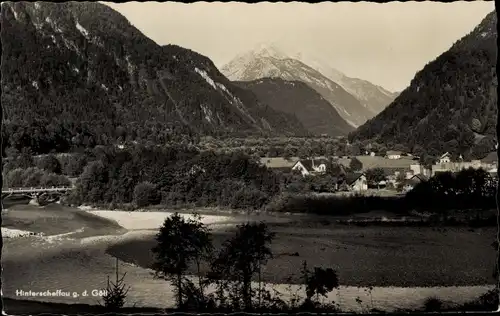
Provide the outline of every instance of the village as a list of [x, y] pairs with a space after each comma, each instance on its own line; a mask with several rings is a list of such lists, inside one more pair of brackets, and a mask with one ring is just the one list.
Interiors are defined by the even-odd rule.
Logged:
[[457, 160], [452, 160], [452, 155], [447, 152], [443, 154], [430, 166], [425, 166], [419, 162], [419, 157], [412, 154], [391, 150], [386, 152], [384, 156], [377, 155], [373, 152], [365, 152], [365, 155], [349, 156], [318, 157], [303, 159], [296, 157], [287, 158], [277, 157], [264, 157], [259, 160], [267, 168], [287, 173], [299, 172], [304, 178], [327, 174], [329, 165], [337, 169], [334, 173], [338, 180], [334, 185], [336, 193], [353, 193], [362, 194], [366, 193], [385, 194], [403, 194], [412, 190], [418, 183], [427, 181], [436, 174], [447, 172], [455, 173], [469, 168], [486, 170], [494, 179], [497, 175], [497, 152], [492, 152], [482, 159], [478, 160], [464, 161], [461, 156]]

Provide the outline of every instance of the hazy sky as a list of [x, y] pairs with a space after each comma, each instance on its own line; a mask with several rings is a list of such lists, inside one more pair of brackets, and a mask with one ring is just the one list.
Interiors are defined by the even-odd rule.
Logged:
[[426, 2], [394, 2], [381, 4], [365, 2], [359, 3], [342, 2], [313, 4], [296, 2], [290, 3], [262, 3], [250, 4], [234, 2], [228, 3], [213, 3], [199, 2], [192, 4], [169, 2], [142, 2], [114, 3], [104, 2], [124, 15], [136, 27], [159, 44], [174, 44], [194, 50], [211, 58], [219, 68], [240, 53], [250, 50], [260, 43], [273, 43], [285, 52], [290, 54], [301, 52], [329, 60], [334, 67], [349, 76], [365, 79], [392, 91], [401, 91], [409, 84], [415, 73], [446, 50], [457, 40], [471, 31], [487, 14], [495, 9], [493, 1], [459, 1], [452, 3]]

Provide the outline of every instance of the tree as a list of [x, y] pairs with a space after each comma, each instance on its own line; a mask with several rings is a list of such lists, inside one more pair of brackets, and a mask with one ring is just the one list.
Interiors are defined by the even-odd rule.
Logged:
[[[45, 175], [44, 171], [40, 169], [33, 167], [24, 170], [22, 178], [23, 180], [23, 187], [37, 187], [41, 185], [42, 183], [42, 179]], [[46, 178], [45, 176], [44, 183], [44, 185], [47, 181]]]
[[149, 182], [145, 181], [147, 182], [142, 182], [136, 185], [133, 192], [134, 200], [137, 206], [140, 207], [148, 206], [157, 202], [157, 197], [158, 195], [156, 191], [156, 187], [153, 183]]
[[352, 171], [358, 171], [362, 170], [363, 166], [363, 165], [359, 159], [355, 157], [353, 157], [350, 162], [349, 167]]
[[401, 172], [397, 175], [396, 180], [397, 184], [397, 188], [402, 188], [402, 186], [403, 186], [406, 179], [406, 176], [404, 172]]
[[105, 194], [107, 190], [107, 186], [109, 178], [106, 165], [101, 161], [91, 161], [84, 169], [77, 181], [77, 194], [83, 201], [95, 203], [96, 202], [102, 202]]
[[[183, 308], [183, 277], [191, 263], [196, 262], [199, 270], [199, 262], [205, 257], [209, 255], [212, 249], [212, 243], [211, 238], [207, 229], [201, 221], [199, 215], [194, 215], [194, 219], [187, 220], [176, 213], [165, 220], [156, 237], [157, 244], [152, 250], [155, 256], [155, 261], [153, 265], [156, 277], [162, 277], [171, 281], [175, 288], [177, 296], [177, 302], [178, 308]], [[201, 278], [200, 280], [200, 292], [203, 292]]]
[[23, 149], [21, 153], [17, 159], [17, 167], [24, 169], [30, 168], [35, 166], [32, 153], [30, 149]]
[[10, 170], [3, 178], [3, 185], [5, 188], [9, 188], [22, 187], [23, 185], [23, 178], [24, 170], [20, 168], [15, 168], [17, 169]]
[[306, 298], [305, 302], [306, 308], [313, 304], [312, 299], [315, 295], [317, 301], [320, 296], [325, 296], [335, 288], [338, 288], [339, 284], [337, 273], [333, 269], [329, 268], [325, 268], [315, 267], [313, 271], [310, 271], [307, 267], [307, 262], [303, 261], [302, 276], [304, 280], [304, 284], [306, 285]]
[[300, 159], [306, 159], [312, 155], [312, 147], [310, 142], [308, 141], [304, 143], [303, 146], [299, 148], [297, 153]]
[[284, 149], [283, 156], [283, 158], [288, 159], [292, 157], [295, 153], [295, 151], [293, 147], [289, 144], [287, 144]]
[[61, 165], [59, 161], [54, 155], [50, 154], [49, 155], [43, 156], [40, 159], [37, 164], [37, 167], [43, 170], [45, 170], [51, 173], [53, 173], [60, 174], [62, 170]]
[[373, 169], [368, 169], [365, 174], [367, 179], [367, 182], [373, 185], [377, 184], [378, 186], [378, 183], [385, 180], [386, 179], [384, 170], [381, 168], [371, 168]]
[[116, 258], [116, 264], [115, 269], [116, 275], [115, 282], [111, 282], [108, 275], [107, 282], [107, 287], [105, 293], [102, 298], [105, 306], [108, 310], [115, 311], [123, 307], [130, 287], [126, 288], [126, 283], [125, 285], [124, 280], [126, 273], [123, 274], [121, 278], [119, 277], [118, 266], [118, 258]]
[[419, 161], [425, 168], [430, 169], [431, 169], [433, 164], [435, 163], [436, 159], [435, 157], [425, 154], [424, 154], [419, 157]]
[[83, 171], [87, 163], [87, 158], [85, 155], [81, 154], [73, 154], [72, 156], [63, 167], [63, 173], [71, 177], [76, 177], [80, 175]]
[[251, 286], [252, 277], [257, 273], [259, 282], [259, 302], [261, 297], [261, 269], [268, 259], [272, 258], [272, 252], [269, 246], [276, 234], [270, 232], [265, 223], [249, 223], [237, 226], [237, 231], [234, 237], [228, 240], [223, 244], [222, 248], [211, 265], [211, 278], [219, 281], [219, 289], [227, 288], [227, 283], [221, 279], [226, 278], [237, 282], [238, 286], [234, 290], [234, 297], [242, 297], [244, 307], [247, 311], [252, 309], [252, 298], [253, 292]]
[[327, 156], [331, 156], [335, 155], [335, 149], [333, 145], [334, 144], [328, 143], [325, 147], [325, 155]]
[[397, 144], [394, 146], [394, 150], [399, 151], [406, 153], [408, 152], [408, 148], [405, 146], [401, 144]]
[[15, 148], [11, 147], [7, 147], [5, 150], [5, 153], [7, 157], [11, 157], [12, 158], [16, 157], [21, 153]]
[[348, 147], [348, 151], [350, 156], [355, 156], [360, 155], [362, 150], [361, 147], [360, 143], [356, 142], [355, 142]]
[[267, 155], [269, 157], [277, 157], [279, 156], [279, 152], [278, 148], [274, 146], [270, 146], [268, 150]]

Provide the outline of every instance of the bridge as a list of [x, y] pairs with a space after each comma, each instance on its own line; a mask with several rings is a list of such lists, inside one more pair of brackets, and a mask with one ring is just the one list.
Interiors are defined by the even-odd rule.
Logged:
[[2, 199], [7, 197], [14, 196], [22, 196], [37, 200], [38, 203], [42, 199], [55, 200], [59, 198], [60, 196], [73, 190], [75, 187], [16, 187], [14, 188], [8, 188], [2, 189]]

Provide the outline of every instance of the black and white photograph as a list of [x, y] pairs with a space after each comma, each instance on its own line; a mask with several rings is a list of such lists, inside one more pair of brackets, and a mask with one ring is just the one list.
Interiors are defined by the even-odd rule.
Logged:
[[137, 313], [353, 313], [450, 312], [497, 311], [499, 307], [498, 177], [497, 90], [497, 17], [494, 1], [319, 2], [84, 2], [6, 1], [1, 3], [2, 205], [1, 216], [1, 280], [2, 312], [7, 315]]

